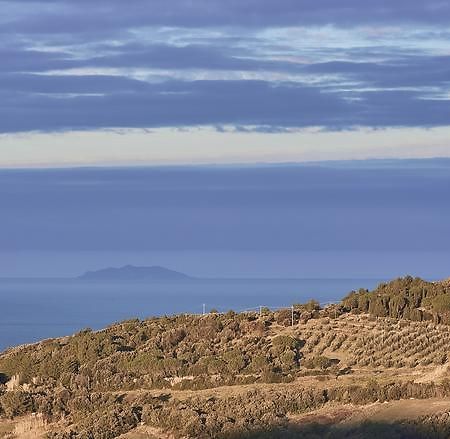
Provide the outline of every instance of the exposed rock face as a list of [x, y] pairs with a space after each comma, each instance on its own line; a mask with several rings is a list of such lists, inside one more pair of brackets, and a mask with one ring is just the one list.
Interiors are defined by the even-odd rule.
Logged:
[[18, 390], [20, 387], [20, 375], [13, 375], [10, 380], [6, 383], [6, 391], [10, 392]]

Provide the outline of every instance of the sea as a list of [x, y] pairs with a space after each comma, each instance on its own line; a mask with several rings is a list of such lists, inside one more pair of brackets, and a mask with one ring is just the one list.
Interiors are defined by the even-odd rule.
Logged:
[[349, 292], [361, 288], [372, 289], [385, 279], [194, 279], [158, 282], [152, 281], [90, 281], [78, 279], [0, 279], [0, 351], [19, 345], [71, 334], [86, 328], [97, 330], [116, 322], [134, 318], [146, 319], [153, 316], [170, 315], [182, 313], [199, 314], [215, 309], [219, 312], [257, 310], [262, 306], [277, 309], [314, 299], [323, 304], [337, 302]]

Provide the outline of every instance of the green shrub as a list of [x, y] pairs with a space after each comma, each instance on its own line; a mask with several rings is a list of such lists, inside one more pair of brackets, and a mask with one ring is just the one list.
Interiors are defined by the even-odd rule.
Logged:
[[238, 373], [243, 369], [246, 367], [247, 363], [245, 358], [243, 354], [238, 350], [233, 350], [227, 352], [223, 354], [223, 358], [225, 362], [226, 362], [228, 366], [229, 372], [234, 373]]
[[317, 311], [321, 309], [319, 302], [316, 300], [312, 299], [304, 303], [298, 303], [293, 305], [295, 310], [302, 312], [306, 311], [307, 312]]

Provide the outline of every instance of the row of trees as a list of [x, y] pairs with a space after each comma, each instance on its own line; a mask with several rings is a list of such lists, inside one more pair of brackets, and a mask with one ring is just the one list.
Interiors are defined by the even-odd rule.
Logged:
[[442, 283], [428, 282], [421, 279], [408, 276], [404, 278], [400, 278], [388, 283], [380, 284], [374, 291], [370, 292], [364, 289], [357, 291], [353, 291], [342, 300], [342, 304], [346, 311], [369, 313], [378, 317], [389, 317], [397, 319], [407, 319], [417, 321], [433, 320], [437, 323], [450, 324], [450, 290], [446, 284]]

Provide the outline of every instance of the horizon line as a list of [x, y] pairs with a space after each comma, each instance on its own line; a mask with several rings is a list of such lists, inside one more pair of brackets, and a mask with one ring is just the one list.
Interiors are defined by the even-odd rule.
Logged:
[[162, 168], [166, 169], [195, 168], [240, 168], [305, 166], [318, 167], [326, 165], [347, 164], [359, 164], [372, 163], [376, 164], [410, 162], [414, 163], [423, 162], [432, 162], [441, 160], [450, 163], [450, 156], [435, 156], [431, 157], [378, 157], [368, 158], [346, 159], [313, 160], [293, 161], [275, 161], [235, 162], [183, 163], [170, 163], [166, 162], [156, 163], [128, 163], [118, 164], [106, 163], [78, 164], [74, 163], [70, 164], [48, 164], [42, 165], [38, 164], [27, 166], [0, 166], [0, 172], [5, 171], [28, 171], [51, 170], [86, 170], [109, 169], [158, 169]]

